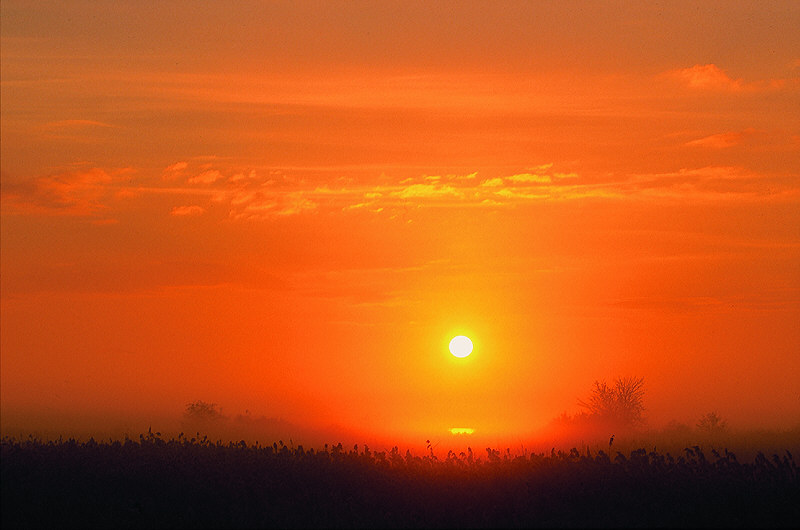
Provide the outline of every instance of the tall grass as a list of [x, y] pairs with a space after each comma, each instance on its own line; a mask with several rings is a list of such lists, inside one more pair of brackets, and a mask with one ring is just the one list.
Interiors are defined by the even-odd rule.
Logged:
[[521, 454], [490, 448], [437, 455], [431, 451], [418, 455], [397, 448], [375, 452], [367, 446], [332, 444], [314, 450], [278, 442], [269, 445], [214, 441], [204, 437], [165, 439], [151, 432], [136, 439], [94, 441], [2, 438], [2, 522], [4, 528], [77, 526], [106, 528], [165, 527], [179, 528], [440, 527], [608, 527], [655, 526], [688, 527], [791, 527], [800, 521], [800, 473], [792, 452], [759, 453], [751, 460], [741, 459], [730, 451], [688, 446], [675, 453], [641, 448], [626, 452], [585, 448]]

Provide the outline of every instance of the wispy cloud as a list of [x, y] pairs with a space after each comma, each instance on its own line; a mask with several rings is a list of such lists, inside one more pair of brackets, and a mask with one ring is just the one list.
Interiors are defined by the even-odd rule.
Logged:
[[522, 173], [508, 176], [507, 178], [508, 181], [516, 183], [549, 183], [553, 180], [550, 175], [537, 174], [533, 173]]
[[114, 127], [113, 125], [99, 121], [82, 119], [72, 119], [68, 120], [62, 120], [52, 121], [44, 124], [43, 128], [53, 131], [58, 130], [63, 130], [70, 129], [68, 130], [91, 128], [97, 127], [104, 128], [110, 128]]
[[634, 175], [618, 185], [628, 196], [649, 199], [660, 199], [690, 201], [724, 201], [728, 200], [745, 201], [796, 201], [800, 199], [800, 192], [795, 179], [792, 175], [760, 173], [737, 166], [707, 166], [696, 168], [683, 168], [676, 171], [662, 173]]
[[164, 170], [162, 174], [164, 179], [176, 179], [181, 177], [188, 166], [188, 163], [184, 161], [180, 161], [168, 166]]
[[228, 205], [229, 209], [228, 218], [234, 220], [254, 220], [295, 215], [316, 210], [320, 204], [312, 199], [315, 193], [311, 190], [306, 191], [256, 190], [239, 189], [222, 191], [212, 198], [214, 202]]
[[214, 184], [212, 183], [225, 179], [221, 172], [215, 169], [208, 169], [188, 179], [188, 184]]
[[740, 90], [743, 84], [740, 79], [732, 79], [721, 69], [713, 64], [697, 64], [691, 67], [675, 70], [672, 73], [687, 84], [691, 88], [697, 89]]
[[496, 187], [503, 186], [504, 184], [504, 179], [502, 178], [496, 177], [490, 179], [484, 180], [481, 184], [482, 187]]
[[176, 206], [170, 211], [170, 215], [174, 216], [183, 217], [193, 217], [203, 215], [206, 211], [206, 209], [200, 206], [196, 205], [188, 205], [184, 206]]
[[3, 200], [14, 212], [45, 215], [92, 216], [109, 209], [108, 203], [118, 189], [114, 184], [122, 181], [133, 171], [128, 168], [109, 170], [94, 168], [87, 170], [72, 171], [46, 176], [22, 183], [3, 185]]
[[714, 64], [697, 64], [691, 67], [673, 70], [666, 72], [667, 76], [672, 77], [678, 80], [690, 89], [705, 91], [740, 92], [747, 92], [782, 89], [789, 84], [786, 79], [759, 80], [747, 82], [740, 78], [732, 78], [726, 71]]
[[391, 194], [404, 199], [415, 198], [430, 198], [453, 197], [460, 197], [461, 193], [456, 189], [449, 185], [427, 184], [412, 184], [398, 191], [393, 191]]
[[[727, 133], [723, 133], [711, 135], [687, 142], [685, 145], [695, 147], [701, 147], [715, 149], [722, 149], [735, 146], [741, 143], [746, 133], [747, 132], [729, 132]], [[752, 132], [754, 130], [750, 128], [748, 131]]]
[[[733, 200], [799, 200], [800, 190], [791, 175], [757, 172], [736, 166], [689, 167], [666, 172], [584, 177], [578, 173], [541, 166], [503, 176], [482, 178], [476, 173], [419, 176], [400, 179], [377, 178], [360, 181], [339, 178], [324, 185], [285, 175], [279, 171], [244, 168], [231, 169], [203, 164], [195, 168], [191, 162], [178, 162], [150, 177], [136, 173], [129, 169], [93, 169], [60, 173], [22, 182], [3, 184], [3, 212], [26, 214], [87, 216], [94, 219], [111, 217], [123, 201], [140, 201], [141, 205], [162, 204], [166, 199], [149, 199], [155, 196], [175, 198], [166, 213], [174, 217], [189, 217], [213, 214], [229, 220], [261, 220], [319, 212], [380, 215], [391, 218], [419, 208], [509, 208], [546, 201], [566, 201], [590, 199], [611, 200], [628, 199], [702, 201]], [[704, 137], [687, 143], [693, 147], [721, 148], [739, 141], [751, 130]], [[178, 186], [164, 184], [175, 179], [163, 177], [171, 172], [192, 175]]]
[[108, 141], [108, 131], [119, 128], [114, 125], [100, 121], [84, 119], [69, 119], [65, 120], [50, 121], [42, 125], [40, 129], [46, 139], [63, 141], [66, 140], [78, 143], [94, 143]]

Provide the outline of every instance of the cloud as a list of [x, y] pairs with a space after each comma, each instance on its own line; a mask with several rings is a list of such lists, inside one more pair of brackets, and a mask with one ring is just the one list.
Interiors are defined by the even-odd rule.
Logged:
[[224, 177], [219, 170], [212, 169], [208, 169], [197, 175], [188, 179], [188, 183], [193, 184], [206, 184], [206, 185], [215, 183], [216, 181], [224, 179]]
[[709, 167], [688, 169], [684, 168], [671, 172], [632, 175], [617, 186], [629, 195], [636, 195], [652, 197], [661, 196], [689, 197], [697, 194], [703, 183], [713, 178], [729, 179], [731, 175], [736, 175], [737, 168], [732, 167], [710, 166]]
[[116, 129], [117, 126], [102, 122], [93, 120], [77, 119], [61, 120], [48, 122], [40, 127], [45, 137], [50, 140], [58, 140], [82, 143], [93, 143], [104, 142], [108, 140], [107, 132], [111, 129]]
[[491, 178], [493, 179], [488, 179], [482, 182], [481, 185], [483, 187], [496, 187], [503, 186], [505, 181], [501, 178]]
[[[364, 209], [368, 208], [374, 204], [371, 202], [362, 202], [360, 203], [359, 203], [348, 205], [342, 208], [343, 211], [351, 210]], [[380, 211], [383, 209], [381, 208], [377, 209], [376, 210], [376, 211]]]
[[673, 172], [633, 175], [616, 186], [627, 196], [656, 200], [707, 201], [720, 201], [731, 200], [742, 201], [797, 202], [800, 197], [800, 192], [793, 175], [756, 172], [738, 166], [708, 166], [696, 168], [683, 168]]
[[537, 170], [537, 172], [526, 172], [513, 174], [508, 176], [491, 178], [483, 181], [481, 187], [498, 187], [508, 185], [514, 185], [549, 184], [561, 179], [574, 178], [578, 178], [578, 173], [546, 173], [554, 164], [544, 164], [531, 169]]
[[398, 191], [393, 192], [392, 195], [405, 199], [414, 198], [430, 198], [453, 197], [459, 197], [461, 194], [453, 187], [449, 185], [419, 184], [412, 184]]
[[162, 179], [169, 180], [180, 179], [183, 175], [189, 164], [185, 161], [180, 161], [166, 167], [162, 173]]
[[[584, 185], [576, 184], [565, 185], [564, 179], [578, 179], [579, 175], [573, 172], [567, 173], [551, 171], [553, 164], [549, 163], [532, 167], [527, 171], [484, 180], [476, 190], [475, 197], [479, 199], [482, 206], [495, 207], [507, 204], [519, 204], [525, 202], [548, 200], [563, 200], [573, 198], [582, 198], [590, 196], [598, 196], [599, 192]], [[607, 193], [601, 196], [608, 197]]]
[[41, 177], [20, 183], [5, 185], [3, 191], [3, 201], [10, 206], [12, 211], [18, 213], [47, 215], [92, 216], [108, 208], [107, 203], [119, 189], [113, 185], [129, 175], [131, 170], [126, 168], [109, 171], [99, 168], [66, 172]]
[[516, 200], [540, 200], [549, 198], [550, 196], [548, 192], [537, 192], [523, 191], [519, 189], [504, 188], [495, 192], [495, 195], [505, 199]]
[[506, 178], [512, 182], [519, 183], [550, 183], [552, 179], [549, 175], [536, 174], [532, 173], [519, 173]]
[[[790, 175], [759, 173], [733, 166], [690, 167], [662, 173], [591, 176], [585, 178], [576, 173], [554, 171], [550, 164], [490, 178], [450, 175], [433, 178], [429, 176], [365, 181], [347, 180], [323, 185], [318, 181], [276, 177], [272, 171], [262, 172], [249, 168], [236, 168], [226, 171], [209, 166], [182, 186], [167, 186], [157, 173], [149, 178], [139, 176], [135, 185], [129, 169], [108, 170], [99, 168], [61, 173], [26, 181], [3, 180], [3, 213], [84, 216], [113, 222], [116, 208], [131, 200], [143, 205], [153, 196], [172, 197], [169, 216], [182, 218], [207, 215], [212, 205], [215, 211], [226, 211], [229, 220], [263, 220], [320, 212], [347, 215], [380, 215], [392, 218], [421, 207], [454, 208], [511, 208], [548, 201], [597, 200], [738, 200], [797, 201], [800, 192]], [[703, 137], [686, 143], [694, 147], [721, 148], [735, 144], [756, 131], [748, 129]], [[182, 171], [189, 169], [192, 163], [178, 162], [167, 168]]]
[[166, 168], [165, 169], [166, 172], [180, 172], [184, 170], [188, 167], [188, 163], [184, 161], [182, 161], [171, 165]]
[[684, 145], [692, 147], [700, 147], [714, 149], [722, 149], [738, 145], [760, 132], [753, 128], [749, 128], [744, 130], [711, 135], [688, 142]]
[[734, 146], [740, 143], [742, 139], [742, 133], [731, 132], [729, 133], [724, 133], [707, 136], [702, 138], [687, 142], [685, 145], [695, 147], [704, 147], [714, 149], [721, 149]]
[[70, 120], [59, 120], [46, 123], [43, 127], [48, 130], [71, 130], [97, 127], [104, 128], [110, 128], [115, 126], [102, 122], [92, 120], [76, 119]]
[[[609, 197], [611, 194], [579, 184], [564, 185], [564, 180], [580, 178], [577, 173], [554, 172], [552, 162], [531, 167], [528, 171], [478, 180], [477, 173], [471, 173], [467, 178], [453, 174], [443, 178], [447, 184], [431, 184], [429, 178], [424, 178], [421, 184], [418, 179], [408, 178], [399, 182], [406, 187], [390, 192], [390, 196], [411, 200], [415, 199], [422, 205], [426, 200], [437, 199], [437, 205], [446, 204], [446, 198], [458, 198], [450, 203], [455, 207], [479, 207], [494, 208], [517, 205], [522, 203], [546, 200], [565, 200], [573, 198], [596, 197]], [[385, 198], [380, 201], [374, 201], [372, 205], [380, 204], [388, 209], [393, 206]]]
[[174, 216], [183, 217], [198, 216], [203, 215], [206, 211], [203, 207], [196, 205], [188, 205], [186, 206], [176, 206], [170, 211], [170, 215]]
[[240, 173], [236, 173], [227, 180], [232, 183], [236, 183], [246, 181], [257, 181], [258, 177], [255, 170], [251, 170], [248, 174]]
[[262, 190], [250, 191], [242, 189], [223, 192], [213, 199], [217, 202], [226, 203], [230, 206], [229, 218], [235, 220], [253, 220], [295, 215], [313, 211], [319, 207], [319, 202], [314, 199], [314, 194], [312, 190], [284, 191], [266, 191]]
[[758, 92], [779, 90], [798, 87], [798, 79], [778, 79], [758, 80], [750, 82], [745, 82], [741, 79], [733, 79], [722, 69], [713, 64], [697, 64], [692, 67], [667, 71], [664, 75], [676, 79], [690, 89], [701, 91], [732, 92]]
[[453, 177], [457, 180], [472, 180], [476, 179], [477, 175], [477, 172], [475, 172], [465, 175], [460, 175]]
[[[434, 175], [424, 175], [421, 180], [426, 183], [452, 182], [456, 183], [466, 181], [472, 181], [476, 179], [478, 174], [477, 171], [469, 174], [456, 174]], [[399, 182], [404, 184], [413, 182], [418, 179], [410, 177]]]
[[691, 88], [695, 89], [736, 91], [742, 89], [742, 81], [732, 79], [721, 69], [713, 64], [707, 64], [703, 65], [697, 64], [691, 67], [672, 71], [672, 74], [684, 82]]
[[289, 195], [282, 202], [281, 200], [275, 213], [280, 216], [294, 215], [317, 209], [318, 205], [319, 204], [301, 195]]

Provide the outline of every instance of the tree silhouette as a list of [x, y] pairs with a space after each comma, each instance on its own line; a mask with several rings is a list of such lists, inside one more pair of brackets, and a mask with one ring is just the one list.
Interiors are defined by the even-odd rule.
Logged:
[[184, 414], [185, 419], [191, 421], [204, 423], [218, 420], [223, 418], [222, 412], [218, 407], [216, 403], [209, 403], [199, 400], [198, 400], [191, 403], [187, 404]]
[[588, 399], [584, 401], [579, 399], [578, 404], [586, 409], [588, 416], [623, 426], [636, 426], [644, 423], [643, 412], [644, 412], [643, 399], [644, 395], [643, 378], [629, 377], [618, 377], [612, 387], [604, 381], [595, 381], [594, 386]]
[[200, 434], [200, 432], [210, 435], [218, 435], [220, 430], [226, 423], [227, 418], [222, 414], [221, 410], [216, 403], [209, 403], [199, 400], [187, 404], [183, 415], [182, 428], [188, 432]]
[[702, 416], [698, 422], [697, 427], [700, 432], [707, 434], [724, 434], [727, 430], [727, 422], [722, 419], [714, 410]]

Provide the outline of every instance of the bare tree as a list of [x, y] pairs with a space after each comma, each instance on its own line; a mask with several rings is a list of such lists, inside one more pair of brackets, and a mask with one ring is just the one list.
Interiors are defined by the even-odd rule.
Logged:
[[619, 424], [623, 426], [635, 426], [644, 423], [643, 414], [644, 410], [643, 399], [644, 395], [643, 378], [629, 377], [621, 377], [616, 379], [612, 387], [605, 382], [595, 381], [591, 394], [587, 400], [579, 400], [578, 404], [586, 409], [589, 416]]

